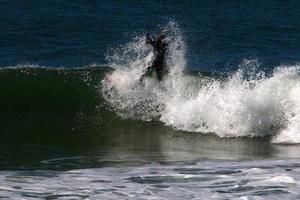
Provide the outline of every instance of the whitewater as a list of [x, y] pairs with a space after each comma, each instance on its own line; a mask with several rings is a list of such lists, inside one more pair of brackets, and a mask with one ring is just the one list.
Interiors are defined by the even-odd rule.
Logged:
[[164, 27], [169, 45], [167, 63], [169, 73], [161, 83], [150, 76], [141, 84], [139, 79], [151, 61], [153, 54], [150, 47], [144, 43], [144, 35], [138, 35], [130, 42], [108, 51], [106, 58], [109, 64], [115, 70], [107, 78], [102, 81], [101, 90], [103, 96], [112, 109], [122, 117], [150, 121], [157, 120], [175, 129], [189, 132], [210, 133], [215, 134], [220, 137], [271, 137], [273, 143], [295, 144], [300, 143], [300, 65], [284, 66], [278, 66], [270, 74], [259, 70], [260, 64], [257, 59], [243, 59], [236, 72], [217, 77], [186, 73], [186, 48], [182, 32], [176, 22], [170, 22]]

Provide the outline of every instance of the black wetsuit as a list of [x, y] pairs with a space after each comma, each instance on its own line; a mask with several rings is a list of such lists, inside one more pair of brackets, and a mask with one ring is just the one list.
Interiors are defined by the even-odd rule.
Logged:
[[164, 35], [160, 35], [156, 38], [154, 39], [149, 37], [148, 33], [146, 36], [146, 44], [150, 44], [153, 46], [154, 50], [154, 57], [151, 64], [147, 69], [147, 71], [143, 75], [141, 79], [145, 76], [152, 74], [152, 71], [155, 70], [157, 77], [158, 80], [161, 81], [163, 77], [167, 72], [166, 63], [166, 58], [167, 44], [164, 40], [165, 36]]

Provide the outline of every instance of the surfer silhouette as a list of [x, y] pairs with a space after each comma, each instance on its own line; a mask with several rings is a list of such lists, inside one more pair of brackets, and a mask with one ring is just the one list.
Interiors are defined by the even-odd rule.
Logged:
[[145, 40], [146, 44], [150, 44], [153, 48], [154, 52], [154, 56], [151, 63], [147, 68], [143, 75], [141, 76], [140, 81], [142, 81], [146, 75], [147, 76], [148, 76], [152, 74], [152, 73], [154, 69], [158, 80], [160, 81], [162, 80], [164, 75], [167, 73], [166, 62], [166, 54], [168, 45], [166, 41], [165, 40], [166, 35], [162, 32], [156, 37], [150, 36], [149, 33], [146, 33], [146, 35]]

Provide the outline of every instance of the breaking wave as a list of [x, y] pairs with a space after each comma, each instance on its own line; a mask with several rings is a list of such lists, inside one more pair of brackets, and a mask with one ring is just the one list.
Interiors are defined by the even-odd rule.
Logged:
[[171, 22], [163, 28], [167, 33], [170, 44], [166, 62], [170, 72], [161, 83], [151, 77], [146, 78], [144, 82], [140, 83], [139, 78], [151, 61], [153, 55], [150, 47], [145, 44], [143, 35], [135, 37], [133, 41], [109, 52], [107, 58], [110, 67], [116, 69], [102, 81], [101, 91], [105, 100], [113, 110], [123, 117], [150, 121], [157, 120], [176, 129], [192, 132], [213, 133], [221, 137], [260, 136], [271, 136], [274, 143], [300, 143], [300, 66], [279, 66], [271, 73], [267, 75], [259, 70], [259, 62], [255, 60], [243, 60], [238, 70], [230, 76], [217, 78], [211, 76], [197, 75], [185, 72], [186, 67], [185, 56], [185, 47], [181, 31], [176, 23]]

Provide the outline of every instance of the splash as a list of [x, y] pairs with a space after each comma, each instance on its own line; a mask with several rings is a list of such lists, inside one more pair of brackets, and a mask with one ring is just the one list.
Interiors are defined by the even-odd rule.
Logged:
[[241, 63], [237, 72], [223, 80], [202, 76], [193, 76], [184, 73], [185, 65], [185, 47], [180, 29], [176, 23], [171, 22], [165, 26], [170, 44], [167, 59], [167, 65], [169, 69], [169, 74], [161, 83], [152, 78], [147, 78], [144, 83], [140, 84], [139, 79], [151, 61], [153, 55], [150, 47], [145, 44], [143, 35], [136, 38], [131, 42], [113, 51], [106, 57], [110, 64], [115, 70], [110, 76], [110, 80], [102, 80], [102, 92], [105, 99], [116, 112], [122, 117], [146, 120], [158, 120], [175, 129], [192, 132], [213, 133], [221, 137], [256, 137], [271, 136], [274, 143], [300, 143], [300, 66], [278, 66], [269, 77], [259, 70], [259, 62], [255, 60], [245, 60]]
[[216, 134], [221, 137], [254, 136], [273, 136], [273, 142], [278, 143], [300, 143], [299, 133], [300, 133], [299, 119], [300, 113], [300, 85], [299, 66], [287, 67], [282, 66], [275, 69], [271, 77], [266, 77], [260, 74], [259, 78], [250, 77], [250, 79], [244, 79], [244, 71], [241, 69], [237, 72], [225, 82], [215, 80], [200, 88], [195, 97], [188, 98], [184, 101], [176, 99], [167, 102], [161, 118], [163, 122], [177, 129], [194, 132], [198, 132], [207, 133], [211, 132]]
[[140, 78], [152, 61], [153, 55], [151, 46], [145, 44], [145, 35], [136, 36], [132, 41], [116, 49], [111, 50], [106, 57], [110, 66], [116, 70], [109, 76], [109, 78], [102, 81], [102, 92], [105, 99], [118, 114], [123, 117], [146, 120], [152, 120], [159, 119], [161, 112], [164, 108], [164, 99], [166, 95], [166, 89], [172, 84], [174, 84], [174, 78], [170, 77], [178, 77], [183, 72], [185, 65], [185, 61], [184, 56], [185, 50], [180, 29], [176, 23], [170, 22], [163, 28], [167, 36], [166, 39], [169, 44], [166, 61], [169, 72], [168, 76], [164, 81], [160, 83], [156, 80], [152, 78], [146, 78], [141, 85]]

